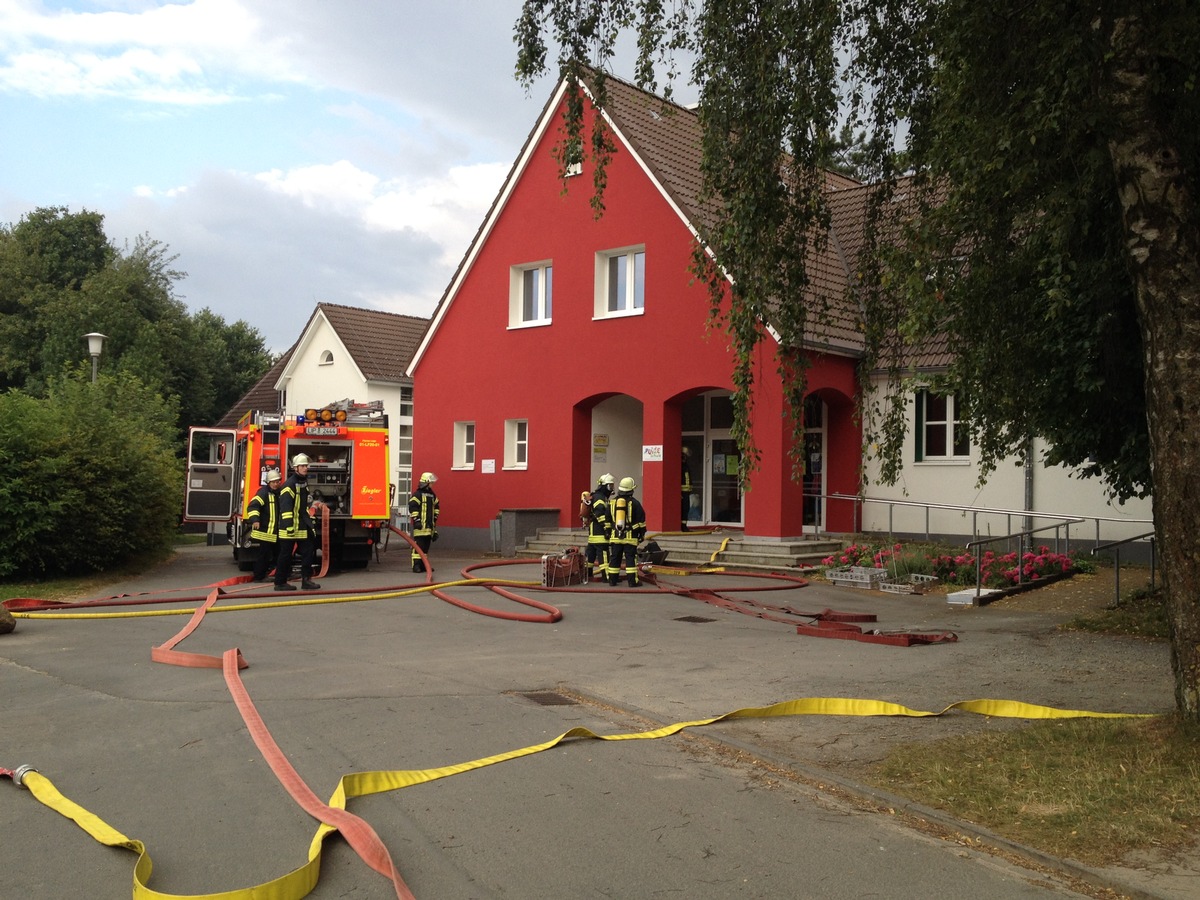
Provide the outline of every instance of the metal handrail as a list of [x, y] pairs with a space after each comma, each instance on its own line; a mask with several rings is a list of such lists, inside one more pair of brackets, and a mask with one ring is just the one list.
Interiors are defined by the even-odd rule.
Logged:
[[1150, 583], [1151, 590], [1155, 589], [1155, 567], [1156, 556], [1155, 533], [1154, 531], [1121, 540], [1110, 542], [1094, 547], [1091, 551], [1091, 555], [1095, 556], [1100, 551], [1116, 548], [1114, 555], [1115, 579], [1115, 592], [1114, 607], [1120, 607], [1120, 546], [1137, 541], [1148, 539], [1151, 550]]
[[[1007, 527], [1011, 532], [1011, 517], [1016, 516], [1029, 519], [1077, 520], [1095, 523], [1096, 544], [1100, 543], [1100, 522], [1154, 525], [1153, 520], [1100, 516], [1081, 516], [1031, 510], [969, 506], [871, 497], [838, 493], [832, 493], [827, 495], [821, 495], [824, 499], [852, 501], [856, 504], [883, 503], [888, 505], [888, 520], [889, 532], [893, 531], [893, 507], [916, 507], [925, 509], [925, 530], [926, 540], [930, 539], [929, 512], [934, 509], [972, 513], [972, 536], [978, 536], [978, 515], [1004, 515], [1009, 518]], [[861, 521], [857, 514], [854, 518], [854, 530], [859, 530]]]
[[[1065, 542], [1066, 552], [1069, 553], [1070, 533], [1070, 525], [1087, 521], [1082, 518], [1075, 518], [1067, 521], [1001, 536], [969, 541], [964, 548], [970, 550], [975, 547], [976, 591], [976, 597], [980, 596], [981, 590], [982, 568], [982, 554], [978, 552], [978, 548], [990, 543], [1009, 540], [1014, 538], [1030, 536], [1043, 531], [1056, 530], [1056, 547], [1058, 539], [1058, 529], [1065, 527]], [[1018, 549], [1017, 570], [1018, 577], [1017, 582], [1018, 586], [1023, 585], [1023, 561], [1021, 553]]]

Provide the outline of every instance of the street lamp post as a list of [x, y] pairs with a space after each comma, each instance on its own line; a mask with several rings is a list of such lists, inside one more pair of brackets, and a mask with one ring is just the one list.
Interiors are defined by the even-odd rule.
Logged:
[[102, 351], [103, 343], [107, 336], [98, 332], [95, 332], [84, 335], [88, 343], [89, 352], [92, 360], [92, 382], [95, 383], [97, 379], [98, 369], [98, 361]]

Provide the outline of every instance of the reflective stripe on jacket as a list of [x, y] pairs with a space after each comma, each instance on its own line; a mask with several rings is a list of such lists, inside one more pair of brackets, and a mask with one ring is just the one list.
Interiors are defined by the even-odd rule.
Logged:
[[[623, 497], [616, 497], [608, 502], [612, 519], [612, 532], [610, 543], [636, 545], [644, 538], [647, 530], [645, 512], [641, 503], [631, 495]], [[626, 522], [623, 534], [617, 535], [615, 525], [616, 519], [615, 512], [617, 499], [622, 499], [626, 501]]]
[[294, 474], [285, 483], [279, 493], [279, 501], [280, 535], [288, 539], [305, 539], [309, 537], [309, 530], [312, 524], [308, 511], [309, 502], [307, 481], [299, 481]]
[[246, 523], [250, 528], [250, 538], [255, 540], [275, 543], [280, 524], [278, 514], [278, 491], [272, 491], [268, 485], [263, 485], [249, 502]]
[[440, 510], [438, 498], [432, 490], [426, 487], [420, 488], [408, 500], [409, 516], [413, 536], [431, 536], [435, 530]]
[[611, 517], [609, 513], [609, 502], [604, 494], [598, 491], [592, 493], [589, 508], [589, 521], [588, 544], [605, 544], [609, 542], [611, 534]]

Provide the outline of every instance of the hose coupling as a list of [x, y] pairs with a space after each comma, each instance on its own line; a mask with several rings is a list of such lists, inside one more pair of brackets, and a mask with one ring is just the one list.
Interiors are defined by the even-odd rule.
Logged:
[[39, 771], [31, 765], [24, 764], [17, 767], [12, 773], [12, 782], [18, 787], [24, 787], [23, 782], [25, 776], [31, 772]]

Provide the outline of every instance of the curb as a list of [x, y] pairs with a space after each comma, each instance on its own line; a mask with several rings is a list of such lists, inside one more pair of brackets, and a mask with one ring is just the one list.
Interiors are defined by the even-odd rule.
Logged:
[[[753, 744], [725, 736], [713, 737], [711, 732], [687, 731], [685, 735], [749, 755], [796, 775], [809, 787], [820, 792], [822, 781], [849, 795], [868, 802], [877, 807], [884, 807], [930, 822], [947, 830], [968, 835], [988, 846], [1008, 853], [1087, 884], [1131, 900], [1162, 900], [1163, 895], [1147, 892], [1107, 873], [1075, 861], [1054, 856], [1032, 847], [1015, 842], [984, 827], [958, 819], [942, 810], [925, 806], [917, 802], [818, 768], [774, 755]], [[571, 688], [562, 688], [569, 693], [586, 701], [654, 724], [659, 727], [666, 725], [656, 714]]]

